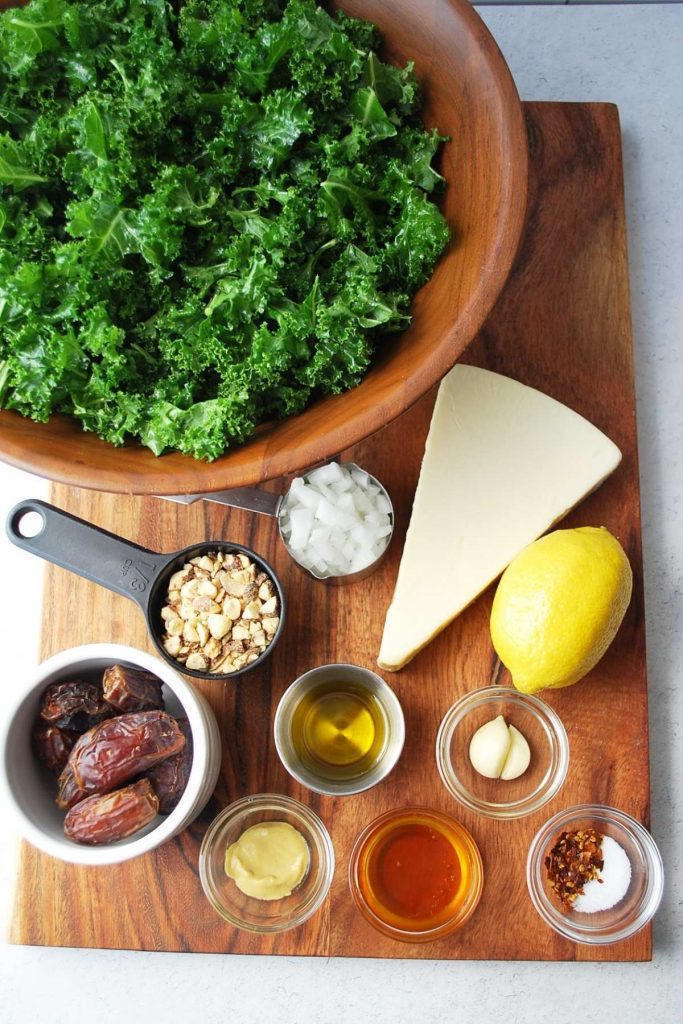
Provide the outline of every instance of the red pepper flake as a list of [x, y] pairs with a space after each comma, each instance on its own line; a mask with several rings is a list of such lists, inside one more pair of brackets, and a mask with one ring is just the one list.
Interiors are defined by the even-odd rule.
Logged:
[[548, 877], [553, 890], [565, 907], [570, 908], [589, 880], [596, 879], [601, 882], [600, 873], [603, 867], [602, 844], [603, 836], [591, 828], [569, 832], [562, 832], [545, 860]]

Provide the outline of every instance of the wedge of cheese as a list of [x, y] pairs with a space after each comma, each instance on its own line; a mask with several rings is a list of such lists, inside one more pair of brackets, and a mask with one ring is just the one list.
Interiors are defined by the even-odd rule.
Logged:
[[592, 424], [557, 401], [508, 377], [465, 365], [457, 365], [440, 383], [393, 598], [387, 613], [378, 664], [389, 672], [400, 669], [479, 595], [526, 545], [530, 544], [611, 474], [622, 458], [619, 449]]

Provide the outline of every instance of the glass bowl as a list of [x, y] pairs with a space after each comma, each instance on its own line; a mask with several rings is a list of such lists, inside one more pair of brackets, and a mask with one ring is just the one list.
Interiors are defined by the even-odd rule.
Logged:
[[483, 866], [479, 850], [472, 836], [458, 821], [443, 813], [425, 808], [409, 807], [387, 812], [370, 823], [357, 838], [349, 861], [349, 884], [354, 902], [367, 921], [381, 933], [402, 941], [423, 942], [440, 938], [461, 928], [476, 910], [483, 888]]
[[[260, 933], [281, 932], [300, 925], [317, 911], [328, 894], [333, 876], [335, 861], [333, 845], [326, 827], [314, 812], [297, 800], [279, 794], [259, 794], [240, 799], [227, 807], [212, 822], [202, 842], [199, 858], [200, 878], [205, 894], [217, 912], [229, 923], [244, 930]], [[300, 884], [285, 898], [266, 900], [245, 895], [225, 872], [225, 855], [228, 846], [237, 841], [244, 831], [263, 822], [287, 822], [304, 837], [309, 849], [310, 862], [307, 872]]]
[[[532, 841], [527, 860], [527, 883], [534, 907], [546, 923], [561, 935], [573, 941], [593, 945], [613, 943], [631, 937], [651, 920], [661, 901], [664, 877], [661, 856], [649, 832], [636, 820], [625, 812], [606, 806], [585, 804], [572, 807], [553, 816], [540, 829]], [[564, 908], [552, 890], [547, 875], [545, 860], [561, 833], [581, 830], [590, 827], [602, 835], [611, 837], [622, 847], [631, 864], [631, 877], [629, 887], [624, 897], [610, 909], [589, 913]]]
[[[565, 729], [558, 715], [540, 698], [504, 686], [490, 686], [468, 693], [457, 701], [444, 716], [437, 735], [436, 746], [437, 764], [443, 783], [455, 799], [468, 808], [488, 817], [503, 819], [517, 818], [536, 811], [554, 797], [564, 782], [569, 764], [569, 745]], [[527, 740], [531, 754], [530, 766], [518, 779], [507, 780], [486, 778], [478, 773], [470, 763], [469, 746], [475, 731], [499, 715], [503, 715], [507, 724], [515, 726]]]

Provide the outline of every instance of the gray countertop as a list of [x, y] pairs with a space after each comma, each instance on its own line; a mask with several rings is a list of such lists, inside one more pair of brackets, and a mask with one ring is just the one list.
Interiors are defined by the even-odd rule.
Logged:
[[[683, 998], [681, 857], [682, 853], [683, 695], [677, 674], [683, 661], [683, 456], [683, 286], [683, 130], [683, 6], [673, 5], [486, 6], [479, 9], [508, 61], [523, 99], [614, 102], [619, 106], [623, 135], [641, 462], [652, 764], [652, 831], [662, 851], [667, 879], [664, 901], [655, 922], [655, 952], [652, 964], [578, 964], [347, 960], [221, 956], [69, 950], [0, 946], [0, 1024], [49, 1020], [54, 1024], [119, 1020], [132, 1024], [200, 1018], [206, 1024], [247, 1016], [276, 1024], [463, 1021], [548, 1024], [652, 1021], [667, 1024], [680, 1020]], [[5, 581], [20, 581], [0, 593], [0, 632], [9, 665], [35, 662], [41, 568], [1, 540]], [[0, 484], [7, 509], [14, 500], [46, 493], [43, 483], [0, 464]], [[5, 835], [0, 854], [0, 913], [7, 918], [13, 875], [14, 837]]]

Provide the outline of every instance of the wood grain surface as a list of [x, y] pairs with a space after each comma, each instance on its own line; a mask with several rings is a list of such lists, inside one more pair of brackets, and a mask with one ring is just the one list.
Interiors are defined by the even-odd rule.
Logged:
[[[635, 408], [619, 125], [616, 107], [603, 104], [533, 104], [525, 105], [532, 157], [531, 202], [525, 240], [506, 290], [466, 360], [511, 375], [554, 396], [589, 418], [618, 444], [625, 457], [615, 474], [564, 521], [564, 526], [605, 525], [623, 541], [635, 573], [634, 597], [618, 637], [599, 666], [580, 685], [547, 697], [566, 725], [572, 750], [569, 777], [559, 794], [544, 810], [521, 820], [496, 823], [457, 807], [440, 782], [434, 758], [435, 733], [444, 712], [459, 695], [478, 686], [509, 680], [490, 646], [488, 620], [492, 591], [487, 592], [400, 673], [388, 677], [404, 706], [407, 730], [406, 750], [392, 775], [369, 793], [334, 800], [309, 793], [289, 779], [277, 759], [272, 738], [273, 709], [290, 680], [313, 665], [338, 660], [374, 667], [386, 608], [391, 595], [434, 398], [433, 392], [378, 435], [346, 452], [387, 484], [397, 511], [397, 530], [389, 558], [371, 578], [346, 588], [318, 585], [296, 570], [278, 541], [274, 521], [205, 503], [183, 508], [160, 500], [54, 487], [53, 500], [62, 507], [157, 550], [170, 550], [202, 538], [231, 538], [251, 545], [273, 562], [287, 589], [290, 617], [282, 641], [264, 668], [233, 683], [201, 684], [222, 725], [223, 761], [219, 786], [204, 814], [188, 831], [156, 852], [119, 867], [92, 869], [64, 865], [23, 845], [11, 937], [14, 942], [145, 949], [384, 957], [579, 960], [643, 960], [651, 958], [650, 928], [621, 944], [591, 949], [561, 939], [542, 923], [531, 906], [525, 883], [525, 860], [531, 838], [548, 815], [578, 802], [597, 801], [620, 807], [648, 825], [649, 805], [647, 701]], [[289, 793], [312, 805], [329, 827], [338, 859], [331, 895], [317, 916], [296, 930], [273, 937], [255, 937], [226, 926], [203, 897], [197, 873], [198, 846], [210, 820], [220, 808], [241, 795], [269, 790]], [[476, 914], [462, 931], [432, 944], [404, 944], [379, 935], [360, 916], [352, 902], [346, 880], [349, 851], [359, 830], [379, 813], [411, 802], [453, 812], [472, 832], [481, 848], [485, 869], [484, 893]], [[75, 644], [113, 639], [150, 650], [143, 619], [130, 602], [50, 566], [44, 604], [43, 656]], [[438, 580], [438, 549], [433, 570]]]
[[176, 452], [159, 459], [136, 442], [118, 449], [83, 431], [74, 419], [54, 415], [47, 424], [34, 423], [11, 411], [0, 411], [0, 456], [8, 462], [63, 483], [124, 493], [147, 494], [195, 493], [252, 483], [301, 470], [370, 435], [411, 406], [454, 364], [485, 319], [506, 281], [522, 232], [526, 201], [528, 159], [521, 104], [507, 65], [483, 21], [466, 0], [342, 0], [331, 5], [377, 23], [384, 39], [383, 56], [402, 65], [412, 59], [425, 99], [424, 120], [449, 139], [440, 155], [440, 168], [450, 186], [444, 192], [442, 207], [455, 241], [445, 252], [429, 282], [420, 290], [413, 305], [411, 327], [384, 349], [360, 386], [345, 394], [323, 399], [298, 416], [262, 426], [252, 441], [229, 451], [214, 463], [201, 462]]

